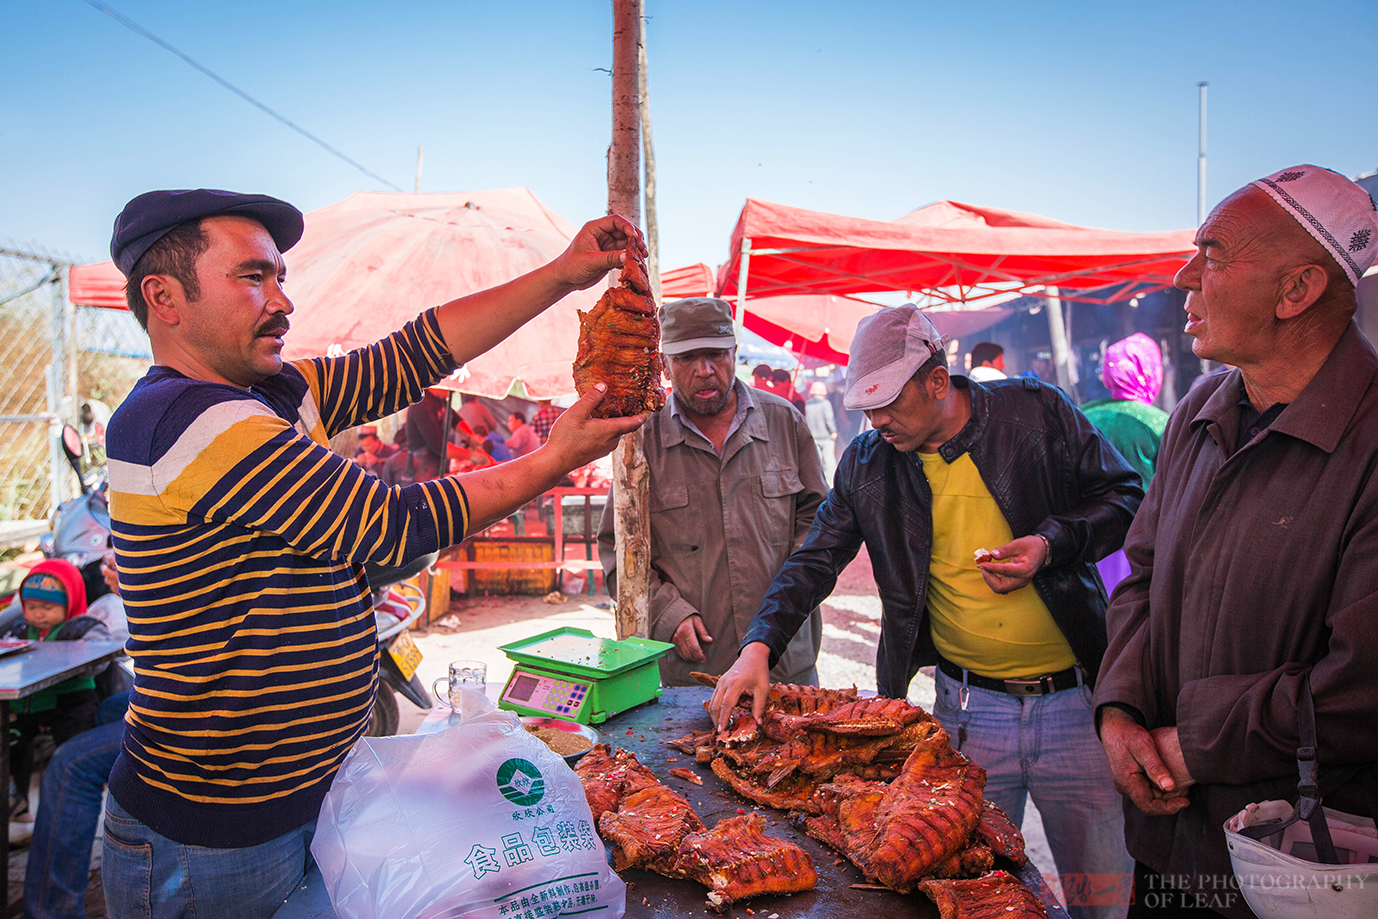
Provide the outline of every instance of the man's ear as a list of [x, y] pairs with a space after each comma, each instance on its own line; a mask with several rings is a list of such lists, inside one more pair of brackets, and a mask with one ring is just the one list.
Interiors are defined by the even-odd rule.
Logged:
[[927, 384], [930, 397], [936, 400], [942, 400], [946, 398], [951, 387], [949, 370], [939, 365], [931, 373], [928, 379]]
[[1279, 320], [1293, 319], [1301, 315], [1319, 300], [1324, 293], [1329, 281], [1328, 273], [1322, 266], [1311, 264], [1294, 268], [1285, 273], [1279, 284], [1279, 294], [1275, 314]]
[[183, 287], [177, 279], [168, 275], [148, 275], [141, 281], [140, 290], [144, 300], [148, 307], [150, 316], [155, 316], [165, 325], [174, 326], [180, 323], [180, 310], [186, 299]]

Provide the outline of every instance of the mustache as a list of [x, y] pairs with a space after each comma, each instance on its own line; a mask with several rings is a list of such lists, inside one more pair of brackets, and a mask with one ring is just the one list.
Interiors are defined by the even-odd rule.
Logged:
[[271, 336], [278, 337], [287, 332], [290, 328], [290, 321], [284, 316], [279, 316], [267, 322], [257, 330], [256, 336]]

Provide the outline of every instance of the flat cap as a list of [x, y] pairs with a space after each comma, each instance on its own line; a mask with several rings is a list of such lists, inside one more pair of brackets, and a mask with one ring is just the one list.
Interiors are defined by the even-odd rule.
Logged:
[[737, 345], [730, 304], [720, 298], [694, 297], [669, 302], [662, 305], [659, 314], [661, 325], [661, 349], [667, 356], [700, 349], [730, 349]]
[[115, 265], [127, 278], [141, 256], [159, 240], [180, 225], [210, 216], [231, 215], [250, 217], [261, 223], [272, 237], [280, 252], [285, 252], [300, 240], [304, 227], [304, 217], [297, 208], [279, 199], [265, 195], [245, 194], [213, 189], [160, 190], [144, 193], [129, 201], [115, 221], [110, 250]]

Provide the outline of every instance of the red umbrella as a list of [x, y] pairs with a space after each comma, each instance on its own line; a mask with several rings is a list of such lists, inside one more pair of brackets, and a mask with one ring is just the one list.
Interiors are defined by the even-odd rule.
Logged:
[[[565, 249], [577, 230], [523, 188], [436, 194], [360, 193], [306, 215], [303, 239], [287, 253], [289, 293], [295, 306], [283, 356], [294, 359], [341, 352], [373, 343], [429, 307], [506, 282], [554, 259]], [[441, 386], [499, 398], [513, 393], [531, 398], [548, 398], [574, 392], [571, 365], [576, 353], [579, 322], [574, 308], [590, 309], [601, 293], [601, 285], [566, 297], [497, 346], [469, 363]], [[71, 300], [77, 304], [123, 307], [122, 277], [109, 262], [71, 270]]]

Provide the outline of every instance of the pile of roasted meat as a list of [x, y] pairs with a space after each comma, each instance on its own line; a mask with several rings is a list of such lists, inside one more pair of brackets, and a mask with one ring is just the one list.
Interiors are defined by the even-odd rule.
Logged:
[[576, 389], [581, 396], [598, 382], [604, 382], [608, 388], [592, 416], [602, 418], [623, 417], [658, 411], [665, 403], [660, 352], [660, 327], [643, 257], [632, 243], [628, 244], [625, 263], [617, 285], [609, 288], [588, 313], [579, 310], [580, 332], [573, 372]]
[[706, 763], [739, 794], [766, 806], [799, 812], [809, 833], [848, 857], [871, 881], [900, 892], [924, 890], [947, 917], [1000, 916], [1013, 919], [1046, 915], [1036, 897], [1013, 876], [993, 869], [996, 854], [1022, 866], [1025, 860], [1022, 835], [999, 809], [983, 799], [985, 771], [951, 747], [944, 731], [924, 710], [901, 699], [859, 699], [856, 691], [772, 685], [763, 721], [753, 719], [748, 696], [733, 711], [726, 732], [704, 731], [670, 743]]
[[756, 814], [726, 818], [709, 831], [685, 798], [664, 785], [630, 752], [598, 744], [576, 765], [601, 836], [613, 846], [615, 869], [642, 868], [671, 877], [692, 879], [709, 887], [708, 903], [720, 909], [734, 901], [766, 894], [785, 894], [811, 889], [818, 879], [811, 857], [796, 845], [764, 834], [765, 820]]

